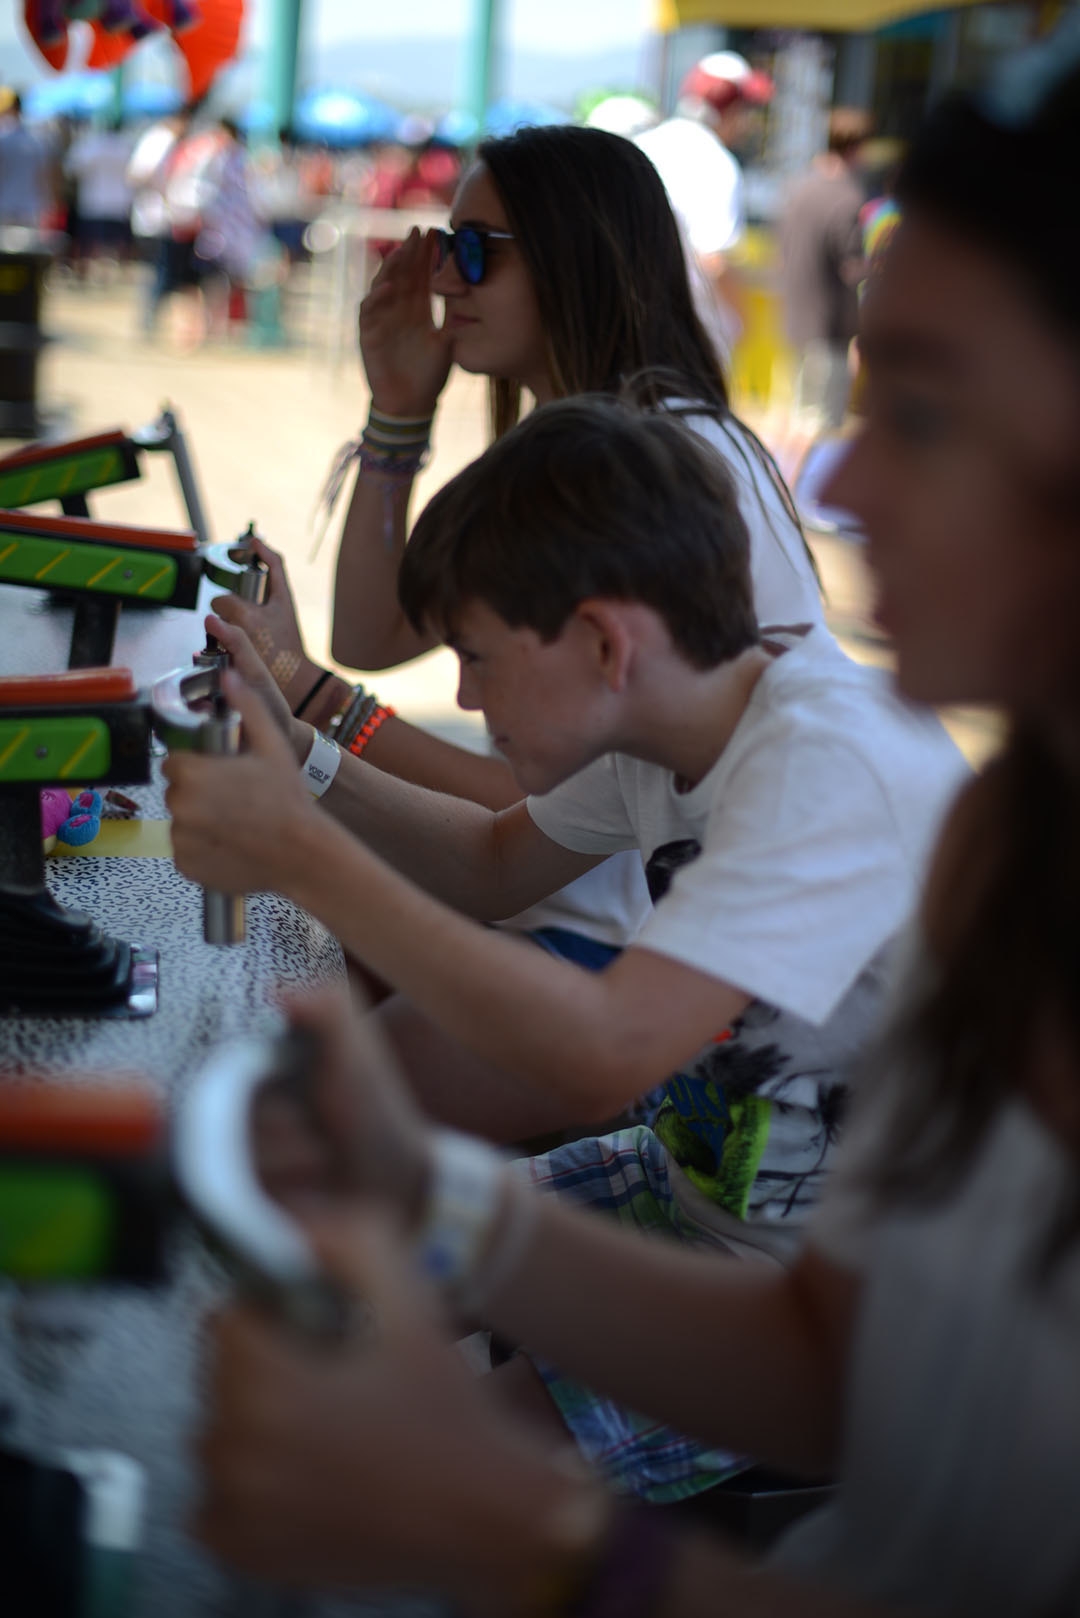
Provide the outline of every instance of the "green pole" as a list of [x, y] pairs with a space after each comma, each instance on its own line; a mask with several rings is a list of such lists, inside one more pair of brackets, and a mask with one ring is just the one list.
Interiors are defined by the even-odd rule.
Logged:
[[112, 71], [110, 75], [111, 100], [109, 110], [110, 121], [117, 121], [121, 119], [123, 111], [124, 65], [121, 61]]
[[264, 65], [263, 98], [273, 111], [273, 137], [279, 136], [292, 122], [296, 88], [298, 54], [303, 0], [271, 0], [269, 43]]
[[493, 99], [493, 89], [495, 77], [495, 37], [498, 23], [501, 0], [473, 0], [473, 19], [467, 64], [465, 108], [476, 118], [478, 126], [482, 128], [487, 109]]

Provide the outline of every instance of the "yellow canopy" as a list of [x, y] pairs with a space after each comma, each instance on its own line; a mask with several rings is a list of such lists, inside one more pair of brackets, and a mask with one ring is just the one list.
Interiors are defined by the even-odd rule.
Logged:
[[[872, 29], [908, 16], [941, 8], [926, 0], [654, 0], [654, 26], [661, 32], [670, 32], [686, 24], [709, 22], [744, 28], [801, 28], [818, 31], [848, 31]], [[953, 0], [953, 6], [977, 3], [977, 0]]]

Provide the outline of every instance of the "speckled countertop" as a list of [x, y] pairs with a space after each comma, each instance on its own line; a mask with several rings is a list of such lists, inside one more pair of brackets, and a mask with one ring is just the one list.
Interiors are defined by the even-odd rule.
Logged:
[[[24, 1306], [11, 1285], [0, 1281], [0, 1402], [12, 1415], [4, 1436], [35, 1448], [61, 1445], [115, 1449], [134, 1456], [148, 1468], [149, 1498], [135, 1605], [136, 1618], [199, 1618], [205, 1614], [258, 1618], [279, 1611], [277, 1599], [223, 1574], [185, 1537], [184, 1522], [195, 1489], [188, 1450], [198, 1417], [198, 1342], [202, 1318], [220, 1290], [220, 1278], [193, 1236], [179, 1237], [169, 1284], [154, 1292], [102, 1290], [32, 1302], [20, 1329]], [[39, 1073], [143, 1074], [158, 1088], [169, 1108], [182, 1096], [185, 1080], [221, 1037], [274, 1031], [281, 1024], [274, 998], [278, 985], [342, 981], [345, 971], [340, 947], [321, 925], [289, 902], [265, 893], [248, 900], [248, 943], [226, 949], [202, 943], [201, 892], [162, 858], [96, 858], [92, 855], [47, 861], [47, 883], [59, 902], [88, 911], [110, 934], [156, 948], [160, 956], [159, 1008], [149, 1019], [0, 1018], [0, 1073], [17, 1079]], [[41, 673], [65, 668], [72, 615], [33, 591], [0, 585], [0, 673]], [[184, 664], [202, 643], [201, 616], [188, 611], [123, 609], [113, 662], [130, 666], [141, 684]], [[429, 1614], [414, 1603], [311, 1600], [287, 1608], [292, 1618], [366, 1613]], [[149, 785], [127, 789], [147, 819], [165, 819], [160, 775]], [[43, 1308], [73, 1330], [72, 1341], [50, 1340], [42, 1331]]]

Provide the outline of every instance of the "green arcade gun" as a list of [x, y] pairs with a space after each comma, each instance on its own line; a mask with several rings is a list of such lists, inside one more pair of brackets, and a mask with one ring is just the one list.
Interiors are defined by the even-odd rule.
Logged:
[[43, 786], [103, 786], [146, 783], [150, 778], [151, 711], [127, 669], [96, 668], [36, 677], [0, 677], [0, 1014], [132, 1017], [151, 1015], [157, 1005], [157, 953], [107, 936], [88, 914], [59, 906], [45, 885], [40, 791]]
[[172, 531], [103, 523], [77, 516], [43, 515], [17, 510], [0, 510], [0, 583], [58, 592], [76, 602], [68, 668], [100, 667], [110, 663], [120, 608], [125, 603], [197, 609], [202, 576], [257, 603], [265, 599], [270, 569], [252, 550], [253, 526], [234, 544], [203, 545], [194, 531]]
[[184, 434], [172, 409], [167, 404], [154, 422], [132, 434], [116, 429], [87, 437], [51, 443], [37, 443], [0, 459], [0, 508], [23, 508], [56, 499], [67, 516], [89, 516], [88, 496], [105, 488], [140, 478], [142, 455], [164, 453], [172, 459], [190, 526], [203, 546], [211, 541], [191, 456]]

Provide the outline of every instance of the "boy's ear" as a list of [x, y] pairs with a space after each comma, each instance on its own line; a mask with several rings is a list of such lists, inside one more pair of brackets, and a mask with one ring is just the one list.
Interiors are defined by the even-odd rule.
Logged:
[[595, 598], [580, 602], [574, 614], [579, 635], [583, 637], [587, 653], [597, 673], [613, 692], [623, 691], [627, 684], [636, 644], [632, 626], [632, 613], [627, 610], [628, 603]]

